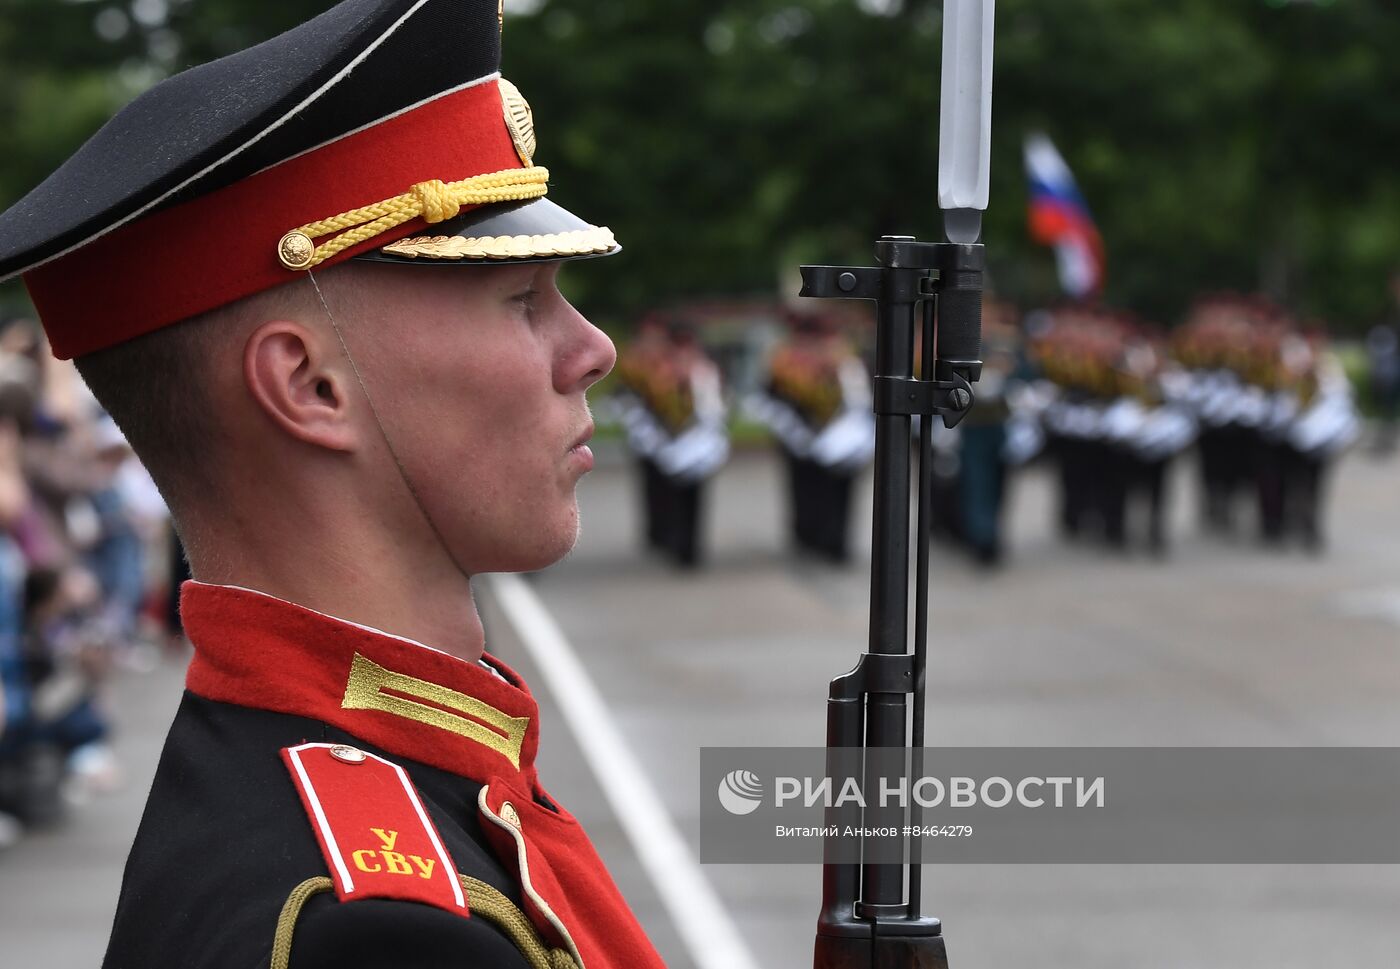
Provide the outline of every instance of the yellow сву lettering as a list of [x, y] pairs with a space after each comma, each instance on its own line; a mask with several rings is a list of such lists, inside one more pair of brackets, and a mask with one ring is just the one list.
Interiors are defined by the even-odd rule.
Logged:
[[[397, 842], [399, 831], [378, 828], [369, 829], [378, 837], [383, 846], [381, 850], [369, 849], [359, 849], [352, 852], [351, 856], [356, 868], [365, 873], [374, 873], [385, 872], [398, 875], [415, 875], [426, 880], [431, 879], [436, 865], [436, 859], [425, 859], [418, 854], [407, 855], [392, 850]], [[383, 861], [382, 865], [374, 860], [376, 855]]]
[[389, 872], [396, 874], [411, 874], [412, 870], [405, 856], [401, 853], [390, 851], [381, 851], [381, 855]]

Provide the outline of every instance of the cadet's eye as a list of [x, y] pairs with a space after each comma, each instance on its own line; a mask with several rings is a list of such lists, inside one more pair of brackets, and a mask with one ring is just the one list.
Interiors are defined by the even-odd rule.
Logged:
[[533, 312], [535, 308], [535, 301], [539, 294], [539, 290], [532, 287], [511, 297], [512, 302], [518, 303], [527, 315]]

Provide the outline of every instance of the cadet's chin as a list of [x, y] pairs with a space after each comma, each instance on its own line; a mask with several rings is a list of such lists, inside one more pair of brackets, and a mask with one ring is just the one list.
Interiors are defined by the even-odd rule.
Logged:
[[488, 571], [513, 572], [530, 572], [542, 570], [564, 559], [575, 548], [579, 535], [579, 518], [576, 505], [571, 514], [561, 521], [550, 523], [527, 535], [517, 536], [521, 540], [504, 549], [498, 566]]

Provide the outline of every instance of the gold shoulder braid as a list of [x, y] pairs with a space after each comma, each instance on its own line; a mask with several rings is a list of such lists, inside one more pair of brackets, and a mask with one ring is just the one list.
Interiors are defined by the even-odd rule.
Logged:
[[[459, 875], [460, 884], [467, 893], [470, 912], [485, 918], [508, 936], [533, 969], [580, 969], [567, 950], [547, 947], [523, 912], [502, 893], [489, 884], [465, 875]], [[274, 937], [270, 967], [274, 969], [287, 969], [296, 922], [306, 902], [313, 896], [333, 890], [333, 882], [329, 877], [319, 876], [305, 880], [293, 889], [280, 913]]]
[[271, 960], [271, 969], [287, 969], [295, 924], [306, 901], [315, 895], [334, 890], [333, 880], [327, 876], [319, 876], [305, 880], [294, 888], [283, 905], [275, 931]]
[[489, 884], [465, 875], [459, 875], [461, 885], [468, 895], [470, 908], [473, 914], [480, 914], [492, 922], [508, 936], [534, 969], [580, 969], [566, 949], [550, 948], [540, 938], [533, 925], [521, 910], [512, 903], [509, 898]]

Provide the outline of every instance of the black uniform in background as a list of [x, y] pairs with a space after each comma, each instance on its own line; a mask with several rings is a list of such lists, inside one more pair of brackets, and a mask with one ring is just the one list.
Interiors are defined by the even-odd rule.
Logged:
[[728, 458], [728, 441], [718, 367], [708, 358], [688, 323], [674, 322], [665, 329], [653, 320], [644, 321], [635, 340], [620, 354], [618, 364], [619, 390], [615, 403], [639, 466], [644, 514], [644, 532], [648, 548], [687, 568], [698, 565], [703, 555], [701, 539], [704, 484]]
[[850, 511], [854, 480], [873, 457], [874, 425], [870, 410], [869, 379], [865, 367], [841, 334], [816, 318], [802, 318], [795, 322], [791, 338], [772, 353], [763, 393], [749, 402], [749, 409], [770, 428], [783, 453], [789, 508], [789, 528], [795, 550], [841, 564], [850, 560]]

